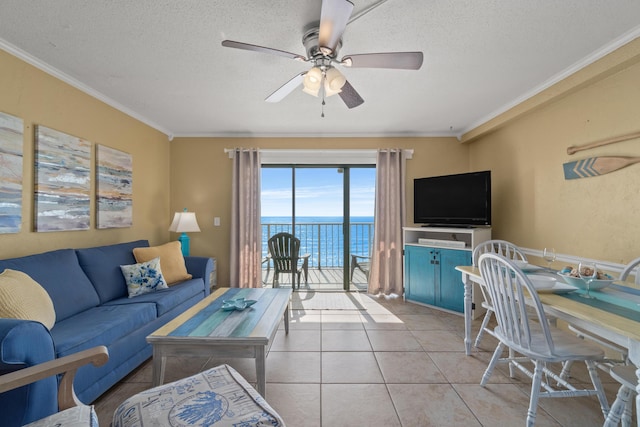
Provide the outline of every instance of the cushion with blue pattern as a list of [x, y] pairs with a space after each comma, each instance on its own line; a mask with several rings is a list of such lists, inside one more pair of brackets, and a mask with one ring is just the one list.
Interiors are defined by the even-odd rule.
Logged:
[[284, 422], [280, 416], [250, 384], [236, 371], [228, 365], [223, 364], [196, 375], [150, 389], [134, 395], [121, 404], [114, 413], [112, 427], [139, 427], [161, 424], [171, 426], [220, 426], [257, 427], [261, 426], [284, 427]]
[[160, 256], [149, 261], [130, 265], [121, 265], [120, 267], [124, 276], [127, 286], [129, 298], [162, 289], [167, 289], [168, 285], [162, 274], [160, 266]]

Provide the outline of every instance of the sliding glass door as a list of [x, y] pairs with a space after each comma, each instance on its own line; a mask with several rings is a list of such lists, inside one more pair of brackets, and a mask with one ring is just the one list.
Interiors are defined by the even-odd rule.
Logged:
[[[352, 283], [351, 290], [366, 290], [367, 264], [373, 226], [373, 212], [375, 169], [371, 167], [337, 166], [262, 166], [262, 202], [264, 276], [266, 286], [272, 285], [274, 272], [269, 262], [267, 239], [281, 231], [291, 233], [301, 241], [299, 259], [308, 259], [307, 277], [302, 273], [300, 288], [310, 290], [349, 290]], [[297, 275], [288, 274], [278, 280], [280, 286], [289, 286], [297, 280]], [[352, 255], [360, 255], [358, 267], [352, 274]]]

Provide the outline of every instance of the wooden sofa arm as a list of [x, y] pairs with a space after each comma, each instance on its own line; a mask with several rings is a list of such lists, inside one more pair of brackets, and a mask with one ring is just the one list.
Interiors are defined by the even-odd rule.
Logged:
[[40, 380], [58, 374], [63, 374], [59, 384], [58, 401], [59, 411], [83, 404], [77, 398], [73, 389], [73, 382], [75, 374], [78, 368], [90, 363], [97, 367], [106, 364], [109, 358], [106, 346], [98, 346], [86, 350], [33, 366], [29, 367], [0, 376], [0, 393], [8, 391]]

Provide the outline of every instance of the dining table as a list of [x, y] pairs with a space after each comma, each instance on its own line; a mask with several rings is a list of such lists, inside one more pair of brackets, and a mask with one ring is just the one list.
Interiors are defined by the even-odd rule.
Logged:
[[[539, 291], [538, 295], [546, 313], [551, 316], [580, 328], [589, 333], [603, 338], [628, 350], [628, 358], [636, 367], [640, 367], [640, 290], [631, 283], [615, 281], [609, 286], [600, 290], [589, 292], [595, 299], [581, 298], [583, 291], [576, 288], [576, 292], [567, 292], [566, 287], [557, 292], [550, 290]], [[472, 298], [474, 283], [483, 287], [484, 283], [480, 271], [476, 266], [457, 266], [456, 268], [461, 274], [464, 287], [464, 319], [465, 329], [464, 342], [466, 355], [470, 355], [472, 351], [472, 318], [473, 314]], [[563, 283], [562, 278], [549, 269], [538, 267], [525, 274], [538, 274], [555, 275]], [[635, 372], [638, 377], [636, 403], [637, 413], [640, 413], [640, 368]], [[640, 427], [640, 417], [638, 417], [638, 427]]]

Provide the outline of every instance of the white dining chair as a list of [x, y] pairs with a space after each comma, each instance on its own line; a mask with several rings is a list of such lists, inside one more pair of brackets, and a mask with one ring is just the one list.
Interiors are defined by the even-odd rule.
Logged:
[[[487, 253], [480, 255], [478, 267], [492, 302], [497, 323], [494, 333], [499, 342], [481, 381], [481, 387], [485, 386], [498, 362], [504, 362], [520, 370], [532, 380], [529, 406], [526, 425], [532, 427], [535, 423], [538, 401], [542, 397], [568, 397], [597, 396], [605, 419], [609, 411], [608, 403], [598, 375], [595, 363], [604, 357], [604, 351], [595, 345], [554, 327], [549, 324], [542, 305], [534, 286], [524, 273], [510, 260], [498, 254]], [[583, 385], [578, 389], [547, 367], [547, 363], [564, 362], [570, 360], [585, 362], [593, 385], [593, 389], [585, 389]], [[521, 357], [501, 358], [505, 346]], [[533, 362], [535, 368], [533, 373], [521, 362]], [[550, 383], [550, 379], [557, 382], [562, 389], [555, 388]]]
[[632, 365], [624, 365], [622, 366], [615, 366], [611, 368], [610, 373], [613, 378], [621, 384], [616, 397], [603, 426], [606, 427], [616, 427], [621, 421], [623, 427], [630, 427], [632, 420], [632, 410], [638, 382], [636, 374], [636, 367]]
[[[495, 239], [483, 242], [474, 248], [472, 255], [473, 266], [477, 266], [480, 255], [487, 253], [496, 253], [513, 260], [527, 261], [526, 255], [514, 244], [508, 241]], [[493, 336], [492, 330], [488, 326], [490, 320], [494, 311], [489, 297], [483, 285], [479, 285], [483, 296], [483, 301], [481, 305], [486, 311], [481, 326], [474, 343], [475, 348], [479, 346], [485, 332]]]
[[619, 281], [627, 281], [630, 275], [633, 275], [635, 279], [634, 282], [636, 285], [640, 285], [640, 271], [634, 271], [640, 264], [640, 256], [627, 264], [621, 273], [619, 277]]

